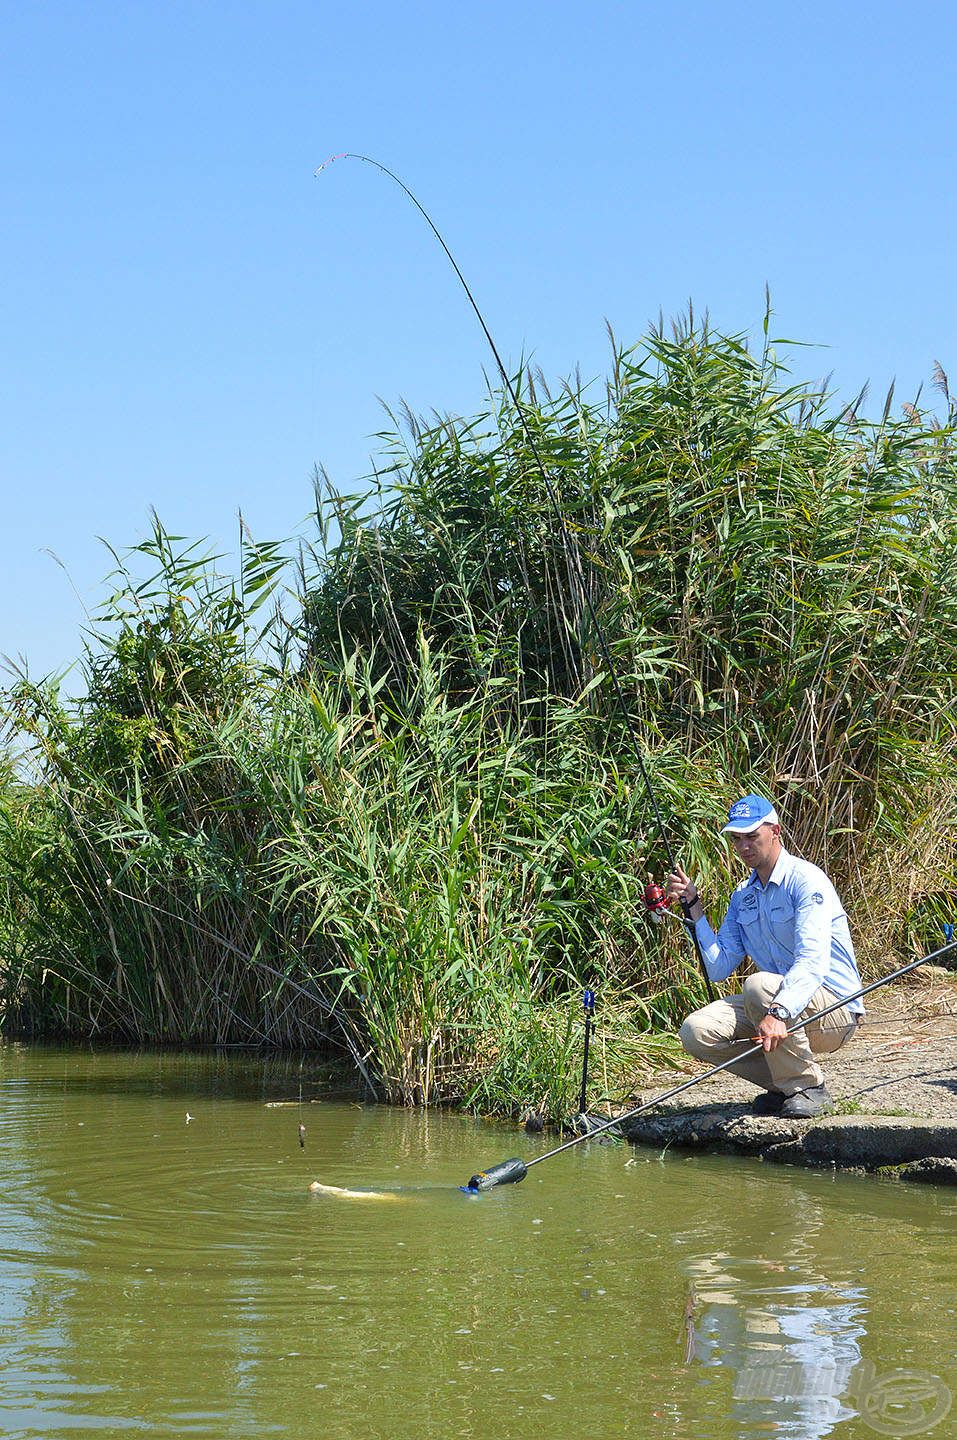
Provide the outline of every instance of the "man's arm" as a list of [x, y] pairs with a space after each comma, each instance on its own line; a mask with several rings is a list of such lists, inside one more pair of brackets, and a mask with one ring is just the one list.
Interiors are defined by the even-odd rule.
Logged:
[[668, 878], [668, 899], [682, 901], [689, 906], [689, 917], [694, 924], [708, 976], [712, 981], [719, 982], [727, 978], [744, 959], [746, 952], [740, 927], [735, 917], [735, 906], [733, 901], [717, 934], [712, 929], [694, 884], [678, 865]]

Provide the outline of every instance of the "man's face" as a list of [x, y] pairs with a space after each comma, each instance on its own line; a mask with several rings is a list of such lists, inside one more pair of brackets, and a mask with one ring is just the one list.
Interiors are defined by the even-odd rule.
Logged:
[[730, 838], [735, 851], [745, 864], [759, 871], [772, 869], [780, 850], [780, 825], [765, 823], [756, 830], [746, 834], [731, 834]]

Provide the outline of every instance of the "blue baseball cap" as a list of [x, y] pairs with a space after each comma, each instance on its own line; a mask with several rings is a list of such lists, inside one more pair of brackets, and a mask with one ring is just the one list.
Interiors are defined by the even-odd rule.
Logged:
[[739, 834], [749, 834], [764, 824], [780, 824], [779, 818], [773, 805], [768, 800], [753, 794], [749, 794], [736, 801], [729, 810], [728, 822], [723, 828], [722, 833]]

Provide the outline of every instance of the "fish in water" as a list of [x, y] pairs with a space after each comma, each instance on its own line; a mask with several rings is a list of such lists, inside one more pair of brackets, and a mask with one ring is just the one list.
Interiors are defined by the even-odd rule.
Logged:
[[300, 1123], [298, 1127], [298, 1138], [300, 1147], [304, 1149], [305, 1145], [306, 1129], [304, 1124]]
[[405, 1198], [393, 1192], [384, 1192], [369, 1190], [358, 1190], [323, 1184], [317, 1180], [310, 1184], [309, 1189], [312, 1193], [323, 1194], [347, 1199], [393, 1201], [398, 1201]]

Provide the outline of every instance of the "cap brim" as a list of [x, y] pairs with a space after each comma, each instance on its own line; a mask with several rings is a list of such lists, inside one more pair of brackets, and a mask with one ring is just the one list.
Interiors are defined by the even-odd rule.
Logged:
[[773, 808], [768, 814], [758, 819], [738, 822], [730, 822], [724, 826], [721, 833], [743, 835], [752, 833], [765, 824], [780, 824], [779, 817]]

